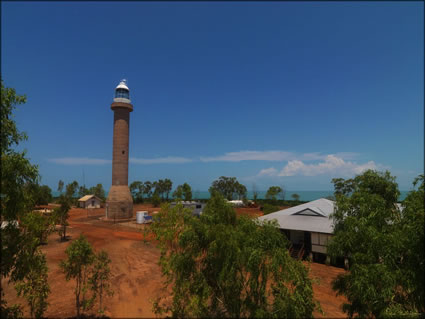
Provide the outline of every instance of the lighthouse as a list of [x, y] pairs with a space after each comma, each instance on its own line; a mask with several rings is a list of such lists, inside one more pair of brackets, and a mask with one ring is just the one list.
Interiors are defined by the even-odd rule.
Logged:
[[115, 94], [111, 108], [114, 113], [113, 136], [113, 149], [112, 172], [112, 184], [106, 202], [106, 219], [132, 218], [133, 214], [133, 200], [128, 185], [128, 171], [129, 149], [129, 128], [130, 114], [133, 110], [133, 106], [130, 99], [130, 91], [127, 85], [127, 82], [124, 78], [115, 89]]

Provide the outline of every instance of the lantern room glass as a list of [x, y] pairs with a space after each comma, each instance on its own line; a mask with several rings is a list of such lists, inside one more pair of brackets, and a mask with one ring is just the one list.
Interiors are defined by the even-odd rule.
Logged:
[[115, 98], [124, 98], [129, 99], [129, 91], [125, 90], [127, 89], [118, 88], [120, 89], [116, 89], [115, 94]]

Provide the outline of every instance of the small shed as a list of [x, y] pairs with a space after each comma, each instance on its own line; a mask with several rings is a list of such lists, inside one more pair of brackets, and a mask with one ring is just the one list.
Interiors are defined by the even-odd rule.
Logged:
[[79, 206], [81, 208], [100, 208], [102, 200], [96, 196], [94, 195], [86, 195], [84, 196], [78, 200]]

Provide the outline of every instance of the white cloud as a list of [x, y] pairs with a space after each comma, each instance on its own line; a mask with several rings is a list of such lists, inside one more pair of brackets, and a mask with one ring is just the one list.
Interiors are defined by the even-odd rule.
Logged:
[[325, 161], [315, 164], [306, 164], [299, 160], [295, 160], [289, 161], [287, 165], [278, 173], [278, 176], [292, 176], [296, 175], [313, 176], [325, 174], [333, 174], [350, 175], [359, 174], [364, 171], [368, 169], [378, 169], [378, 165], [374, 161], [370, 161], [366, 163], [362, 164], [358, 164], [354, 162], [345, 161], [341, 158], [334, 155], [327, 155]]
[[74, 157], [65, 157], [63, 158], [56, 158], [48, 159], [48, 161], [53, 163], [65, 165], [100, 165], [109, 164], [112, 162], [111, 160], [103, 159], [88, 158], [84, 157], [80, 158]]
[[285, 161], [294, 158], [294, 154], [292, 152], [280, 151], [239, 151], [237, 152], [230, 152], [220, 156], [208, 157], [200, 157], [201, 162], [229, 161], [228, 162], [253, 161]]
[[180, 157], [176, 157], [168, 156], [170, 157], [154, 158], [150, 159], [142, 158], [131, 158], [130, 157], [129, 162], [133, 164], [161, 164], [168, 163], [166, 164], [177, 163], [186, 163], [191, 162], [194, 160], [188, 158]]
[[[48, 159], [48, 161], [54, 163], [64, 165], [98, 165], [111, 164], [112, 162], [111, 160], [103, 159], [98, 159], [82, 157], [81, 158], [73, 157], [66, 157], [64, 158], [56, 158]], [[170, 157], [154, 158], [149, 159], [143, 158], [130, 158], [129, 162], [133, 164], [156, 164], [169, 163], [167, 164], [176, 163], [183, 163], [192, 162], [193, 160], [188, 158], [180, 157], [176, 157], [168, 156]]]
[[[309, 161], [322, 160], [326, 160], [328, 154], [322, 154], [317, 152], [298, 154], [293, 152], [287, 151], [272, 150], [270, 151], [247, 151], [228, 152], [223, 155], [208, 157], [200, 157], [200, 162], [215, 162], [220, 161], [229, 162], [252, 161], [283, 161], [302, 160]], [[334, 154], [336, 156], [343, 159], [352, 159], [358, 156], [358, 154], [351, 152], [342, 152]]]
[[276, 176], [278, 172], [276, 168], [272, 167], [264, 169], [262, 169], [258, 174], [258, 176]]

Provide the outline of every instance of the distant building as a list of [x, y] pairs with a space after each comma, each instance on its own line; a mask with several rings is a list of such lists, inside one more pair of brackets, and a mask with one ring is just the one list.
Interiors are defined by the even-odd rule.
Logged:
[[100, 208], [102, 200], [96, 196], [94, 195], [86, 195], [84, 196], [78, 200], [79, 206], [81, 208]]
[[235, 207], [239, 207], [244, 206], [244, 202], [241, 200], [227, 200], [228, 203]]
[[[188, 208], [192, 210], [194, 216], [195, 215], [200, 216], [205, 206], [205, 203], [194, 201], [181, 201], [180, 203], [185, 207], [183, 208]], [[170, 206], [172, 207], [177, 206], [175, 205], [179, 202], [172, 202]]]

